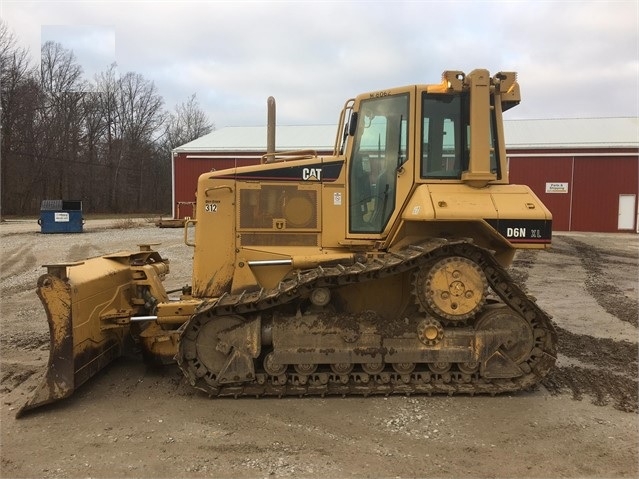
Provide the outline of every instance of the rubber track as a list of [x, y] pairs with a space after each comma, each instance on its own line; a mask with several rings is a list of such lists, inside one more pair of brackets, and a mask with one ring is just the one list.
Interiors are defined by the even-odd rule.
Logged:
[[[226, 295], [203, 303], [196, 314], [209, 316], [228, 315], [241, 315], [268, 310], [302, 297], [317, 287], [336, 287], [353, 283], [370, 281], [416, 269], [425, 264], [450, 256], [461, 256], [476, 262], [484, 272], [490, 286], [503, 302], [521, 315], [532, 326], [535, 344], [528, 359], [520, 365], [527, 373], [513, 379], [485, 379], [476, 374], [465, 374], [454, 371], [441, 374], [417, 370], [410, 374], [387, 372], [372, 375], [354, 371], [347, 375], [340, 375], [330, 372], [319, 372], [306, 376], [295, 373], [274, 377], [257, 370], [255, 380], [237, 385], [212, 385], [203, 378], [191, 379], [192, 385], [212, 396], [255, 396], [357, 395], [394, 394], [488, 394], [492, 395], [529, 389], [539, 382], [555, 364], [557, 337], [549, 315], [539, 308], [533, 299], [526, 295], [489, 251], [465, 240], [451, 241], [437, 239], [406, 247], [398, 252], [389, 252], [383, 258], [347, 266], [319, 267], [297, 273], [294, 277], [281, 282], [277, 288], [235, 295]], [[193, 377], [187, 361], [182, 359], [178, 351], [177, 363], [189, 379]], [[181, 341], [190, 321], [183, 326]]]

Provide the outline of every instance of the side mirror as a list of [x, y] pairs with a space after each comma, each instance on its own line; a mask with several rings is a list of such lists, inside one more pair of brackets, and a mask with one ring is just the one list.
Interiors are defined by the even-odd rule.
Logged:
[[349, 122], [348, 129], [348, 135], [350, 136], [354, 136], [356, 131], [357, 125], [358, 113], [354, 111], [351, 115]]

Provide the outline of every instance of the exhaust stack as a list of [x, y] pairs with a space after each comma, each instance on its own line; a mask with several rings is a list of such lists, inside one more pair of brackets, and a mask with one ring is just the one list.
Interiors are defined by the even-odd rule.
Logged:
[[269, 96], [267, 100], [267, 148], [266, 163], [274, 162], [275, 157], [275, 145], [276, 123], [276, 107], [275, 100], [273, 96]]

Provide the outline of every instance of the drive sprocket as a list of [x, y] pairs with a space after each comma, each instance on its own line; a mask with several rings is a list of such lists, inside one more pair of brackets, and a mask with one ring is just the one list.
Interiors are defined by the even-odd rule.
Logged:
[[488, 285], [486, 277], [479, 265], [470, 259], [460, 256], [451, 256], [440, 259], [434, 263], [422, 266], [416, 273], [414, 283], [414, 294], [416, 302], [421, 311], [430, 313], [449, 322], [462, 322], [475, 316], [485, 306], [488, 289]]

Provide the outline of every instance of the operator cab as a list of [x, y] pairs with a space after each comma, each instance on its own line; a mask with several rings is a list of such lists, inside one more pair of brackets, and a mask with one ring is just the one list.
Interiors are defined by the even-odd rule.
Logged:
[[362, 95], [354, 102], [348, 128], [351, 144], [347, 152], [349, 156], [348, 185], [348, 231], [350, 235], [379, 238], [389, 233], [398, 217], [395, 213], [401, 209], [418, 184], [463, 184], [477, 190], [491, 184], [507, 184], [508, 180], [501, 112], [519, 103], [519, 92], [514, 73], [499, 73], [491, 79], [487, 71], [477, 70], [468, 75], [454, 71], [445, 72], [442, 83], [437, 85], [415, 85]]

